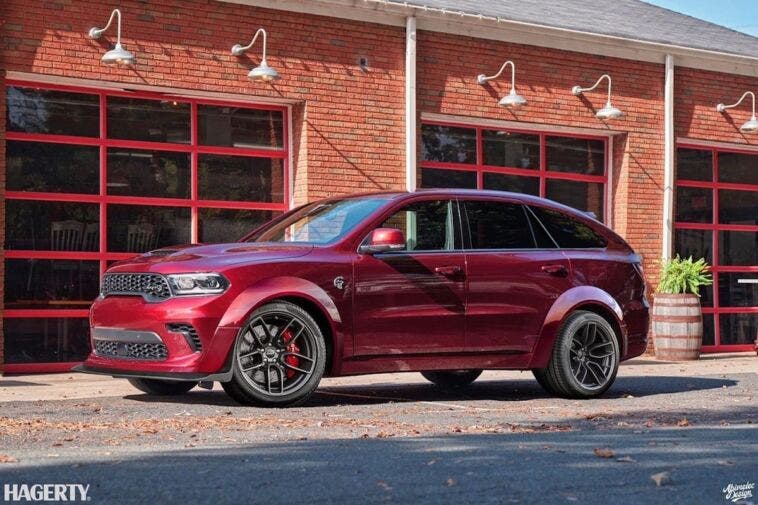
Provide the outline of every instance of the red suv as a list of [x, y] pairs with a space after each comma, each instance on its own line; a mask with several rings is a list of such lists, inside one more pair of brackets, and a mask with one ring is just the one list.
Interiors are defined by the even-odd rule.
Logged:
[[114, 265], [104, 276], [101, 293], [90, 310], [92, 353], [76, 370], [128, 378], [136, 388], [151, 394], [179, 394], [216, 380], [238, 402], [268, 406], [283, 406], [305, 401], [323, 377], [414, 370], [441, 387], [461, 387], [474, 381], [484, 369], [530, 369], [547, 392], [564, 397], [585, 398], [601, 395], [614, 381], [620, 361], [640, 355], [646, 348], [648, 305], [640, 259], [619, 236], [588, 215], [550, 201], [520, 194], [459, 190], [425, 190], [412, 193], [378, 193], [323, 200], [297, 208], [260, 227], [236, 243], [163, 248]]

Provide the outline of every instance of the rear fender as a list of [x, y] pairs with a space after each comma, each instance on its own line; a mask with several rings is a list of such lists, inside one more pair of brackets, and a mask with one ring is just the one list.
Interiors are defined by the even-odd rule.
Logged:
[[544, 368], [548, 365], [559, 330], [567, 317], [574, 311], [586, 307], [591, 310], [595, 307], [602, 308], [604, 312], [614, 315], [616, 325], [621, 331], [620, 351], [623, 357], [626, 346], [626, 332], [621, 308], [614, 298], [606, 292], [596, 287], [590, 286], [579, 286], [571, 289], [559, 296], [552, 306], [547, 315], [540, 334], [532, 353], [532, 357], [528, 369]]
[[344, 343], [344, 338], [341, 315], [333, 300], [323, 289], [314, 283], [299, 277], [278, 277], [268, 278], [252, 285], [238, 295], [230, 305], [221, 320], [219, 326], [239, 328], [243, 326], [252, 312], [266, 303], [280, 298], [294, 298], [304, 299], [317, 308], [328, 322], [332, 339], [332, 371], [335, 371], [336, 364], [341, 363]]

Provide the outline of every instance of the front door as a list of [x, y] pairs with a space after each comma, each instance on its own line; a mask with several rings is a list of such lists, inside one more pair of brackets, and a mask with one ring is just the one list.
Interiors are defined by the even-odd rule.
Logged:
[[355, 355], [421, 354], [455, 352], [463, 349], [465, 296], [465, 266], [457, 205], [454, 200], [426, 199], [407, 204], [393, 213], [380, 227], [401, 229], [406, 236], [406, 250], [371, 255], [367, 254], [360, 255], [355, 264]]
[[541, 226], [520, 203], [493, 199], [486, 199], [462, 201], [462, 213], [464, 225], [468, 224], [466, 261], [468, 279], [466, 341], [466, 351], [515, 352], [530, 352], [539, 336], [546, 314], [556, 299], [570, 287], [569, 262]]

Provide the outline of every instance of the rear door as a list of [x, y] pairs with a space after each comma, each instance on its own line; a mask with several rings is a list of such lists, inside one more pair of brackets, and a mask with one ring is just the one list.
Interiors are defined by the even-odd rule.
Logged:
[[466, 310], [466, 351], [530, 352], [539, 334], [548, 311], [556, 299], [570, 287], [570, 266], [566, 257], [536, 219], [520, 202], [496, 198], [486, 199], [467, 199], [461, 202], [466, 244], [468, 287]]
[[462, 351], [464, 342], [465, 279], [466, 274], [459, 214], [456, 201], [450, 199], [419, 199], [396, 210], [378, 227], [400, 229], [406, 236], [406, 249], [401, 251], [360, 255], [354, 265], [355, 279], [355, 354], [361, 355], [427, 354]]

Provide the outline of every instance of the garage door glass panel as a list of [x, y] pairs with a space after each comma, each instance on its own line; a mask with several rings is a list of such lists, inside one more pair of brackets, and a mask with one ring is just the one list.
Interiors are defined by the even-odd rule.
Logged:
[[538, 177], [529, 177], [496, 173], [484, 173], [483, 178], [483, 185], [484, 189], [489, 189], [503, 191], [508, 191], [539, 196], [539, 191], [540, 181]]
[[93, 300], [98, 296], [99, 282], [99, 261], [23, 259], [5, 259], [5, 274], [4, 309], [30, 309], [71, 308], [87, 309]]
[[676, 220], [683, 222], [712, 222], [713, 218], [713, 191], [707, 188], [687, 187], [679, 187], [676, 193]]
[[121, 205], [108, 205], [108, 251], [115, 252], [142, 253], [155, 249], [163, 247], [190, 243], [190, 209], [155, 206]]
[[713, 181], [713, 153], [709, 150], [703, 150], [684, 148], [679, 148], [677, 151], [677, 160], [676, 167], [678, 179], [683, 180]]
[[758, 233], [754, 232], [730, 231], [718, 231], [720, 262], [723, 265], [736, 266], [749, 266], [758, 265]]
[[421, 172], [421, 186], [425, 188], [452, 188], [473, 189], [477, 189], [477, 173], [473, 171], [467, 171], [443, 169], [423, 168]]
[[85, 359], [90, 350], [89, 325], [87, 318], [4, 318], [4, 361], [8, 364], [55, 362], [72, 362], [81, 361]]
[[120, 148], [109, 148], [107, 152], [108, 173], [107, 190], [108, 194], [154, 197], [179, 198], [190, 198], [190, 154], [164, 151], [149, 151]]
[[547, 136], [546, 147], [547, 169], [551, 171], [566, 172], [589, 175], [603, 175], [605, 171], [605, 144], [602, 140]]
[[107, 122], [108, 134], [109, 138], [139, 141], [164, 142], [186, 144], [190, 144], [190, 103], [167, 100], [150, 100], [121, 97], [107, 97]]
[[476, 130], [460, 127], [429, 125], [424, 124], [422, 128], [422, 158], [426, 161], [472, 164], [476, 163], [477, 151]]
[[203, 243], [219, 243], [236, 241], [259, 226], [279, 215], [277, 212], [258, 210], [204, 209], [199, 209], [199, 241]]
[[703, 336], [702, 345], [706, 346], [710, 346], [715, 345], [715, 337], [714, 320], [715, 316], [712, 314], [703, 314]]
[[283, 146], [283, 113], [279, 111], [260, 110], [228, 106], [198, 105], [198, 141], [199, 145], [245, 148], [279, 148]]
[[27, 200], [6, 200], [6, 248], [23, 250], [68, 251], [96, 251], [98, 247], [99, 205], [86, 203], [37, 201]]
[[99, 99], [98, 95], [23, 87], [9, 86], [6, 90], [6, 102], [7, 106], [6, 127], [8, 131], [18, 132], [89, 137], [99, 137]]
[[682, 257], [705, 258], [709, 265], [713, 263], [712, 249], [713, 245], [713, 232], [709, 230], [679, 229], [675, 231], [675, 249]]
[[546, 198], [559, 202], [579, 210], [587, 212], [592, 212], [596, 218], [602, 219], [604, 212], [604, 199], [603, 185], [598, 183], [588, 183], [576, 181], [570, 181], [555, 179], [550, 179], [546, 181]]
[[750, 154], [730, 152], [718, 152], [719, 182], [758, 185], [758, 154]]
[[749, 345], [753, 344], [758, 333], [758, 313], [727, 313], [719, 315], [720, 325], [721, 345]]
[[225, 200], [259, 202], [283, 202], [283, 182], [284, 176], [283, 161], [279, 159], [251, 157], [210, 155], [200, 154], [198, 164], [198, 173], [199, 195], [201, 199], [214, 200]]
[[65, 144], [17, 141], [8, 141], [6, 145], [6, 189], [14, 191], [54, 192], [88, 194], [97, 194], [99, 190], [99, 148], [95, 146], [82, 146]]
[[723, 190], [719, 190], [719, 223], [724, 224], [754, 225], [758, 225], [758, 191]]
[[538, 169], [540, 161], [540, 139], [539, 135], [512, 132], [501, 130], [483, 130], [482, 134], [483, 140], [483, 163], [487, 165], [528, 169]]
[[745, 307], [758, 306], [758, 272], [723, 272], [718, 274], [719, 294], [719, 301], [721, 306], [738, 307]]

